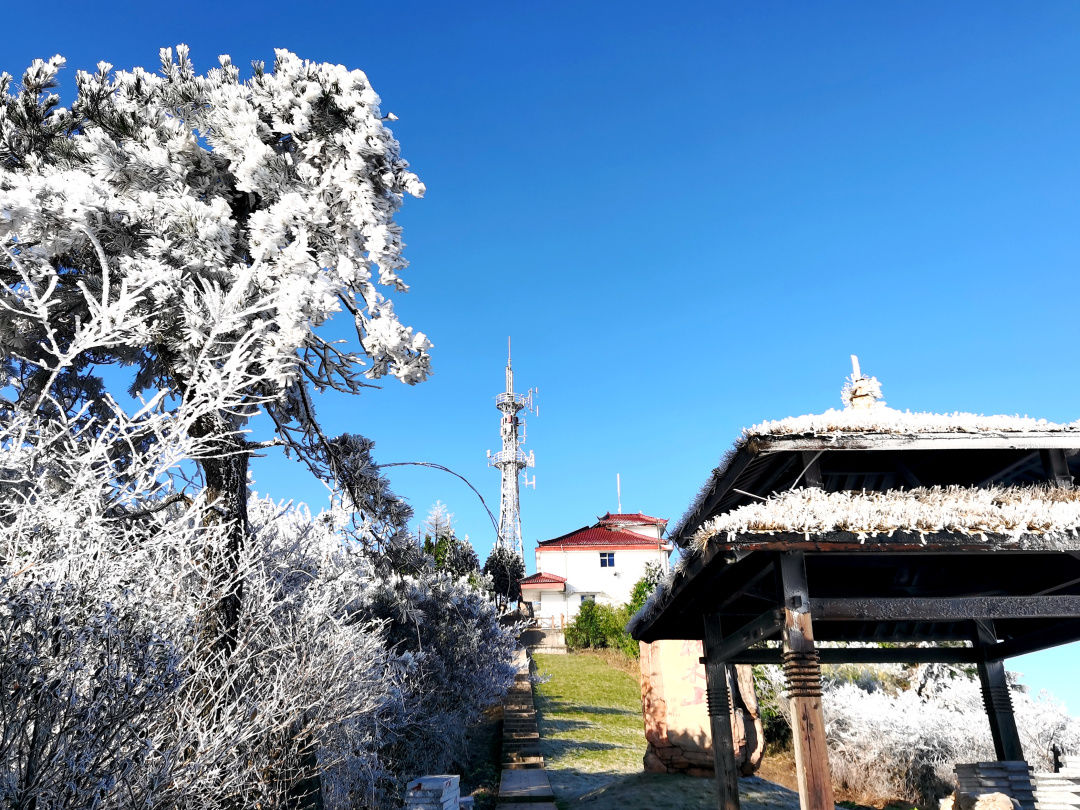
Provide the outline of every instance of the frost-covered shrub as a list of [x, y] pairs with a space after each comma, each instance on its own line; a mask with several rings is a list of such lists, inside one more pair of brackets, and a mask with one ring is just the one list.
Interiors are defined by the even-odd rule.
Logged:
[[174, 697], [182, 678], [175, 646], [148, 629], [138, 605], [129, 597], [112, 604], [99, 602], [93, 593], [73, 583], [42, 585], [0, 575], [0, 807], [108, 807], [152, 805], [175, 768], [175, 753], [156, 720]]
[[[956, 666], [935, 664], [912, 667], [893, 665], [824, 668], [822, 704], [826, 722], [826, 733], [834, 782], [871, 802], [899, 798], [928, 805], [952, 789], [954, 765], [995, 759], [994, 749], [979, 682], [972, 672]], [[1037, 770], [1050, 770], [1053, 745], [1067, 752], [1080, 752], [1080, 720], [1069, 716], [1064, 706], [1047, 694], [1034, 697], [1012, 677], [1011, 692], [1017, 724], [1026, 759]], [[758, 690], [764, 707], [772, 694], [775, 711], [790, 723], [783, 688], [783, 677], [779, 667], [760, 667], [757, 671], [766, 688]]]
[[[339, 66], [312, 63], [280, 50], [272, 70], [258, 64], [246, 82], [226, 56], [206, 75], [197, 75], [183, 46], [162, 52], [161, 76], [140, 69], [76, 74], [77, 98], [65, 108], [53, 92], [63, 58], [34, 62], [17, 85], [0, 73], [0, 606], [0, 628], [33, 653], [0, 681], [0, 714], [22, 724], [4, 726], [3, 790], [66, 790], [17, 807], [279, 808], [378, 806], [398, 803], [394, 779], [453, 754], [460, 729], [507, 686], [510, 639], [487, 601], [464, 583], [433, 571], [430, 558], [393, 540], [410, 513], [390, 492], [362, 436], [325, 437], [315, 419], [311, 394], [329, 388], [353, 394], [385, 374], [413, 384], [429, 374], [428, 340], [399, 321], [387, 294], [406, 291], [400, 230], [393, 219], [405, 196], [422, 196], [424, 186], [407, 168], [365, 75]], [[248, 458], [261, 447], [244, 429], [259, 411], [269, 416], [280, 443], [348, 498], [353, 514], [338, 508], [319, 516], [249, 499]], [[317, 332], [339, 310], [355, 325], [352, 349]], [[86, 691], [87, 666], [101, 647], [118, 656], [99, 687]], [[100, 368], [111, 366], [134, 399], [130, 408], [109, 395]], [[20, 622], [32, 620], [45, 630], [26, 643]], [[42, 699], [26, 703], [26, 683], [43, 683]], [[114, 716], [121, 725], [86, 741]], [[29, 749], [10, 742], [29, 731]]]
[[[378, 751], [383, 766], [400, 781], [422, 773], [444, 772], [464, 756], [468, 726], [477, 721], [483, 711], [500, 701], [512, 683], [515, 671], [511, 663], [518, 628], [501, 626], [498, 613], [486, 594], [462, 578], [428, 568], [414, 575], [395, 574], [375, 582], [365, 592], [355, 614], [356, 621], [383, 621], [386, 644], [400, 658], [402, 669], [400, 698], [395, 715], [386, 722]], [[392, 782], [384, 786], [390, 791], [397, 790]]]
[[183, 799], [190, 805], [194, 789], [202, 806], [282, 807], [296, 801], [297, 789], [317, 790], [322, 772], [347, 766], [364, 774], [382, 773], [375, 752], [384, 720], [400, 700], [398, 656], [388, 648], [380, 624], [355, 620], [356, 606], [374, 571], [362, 548], [347, 542], [340, 530], [346, 515], [339, 510], [312, 518], [305, 508], [283, 508], [267, 500], [253, 500], [249, 505], [255, 535], [243, 563], [245, 590], [238, 644], [224, 678], [215, 667], [201, 667], [187, 682], [173, 712], [182, 720], [176, 725], [177, 744], [195, 752], [182, 783]]

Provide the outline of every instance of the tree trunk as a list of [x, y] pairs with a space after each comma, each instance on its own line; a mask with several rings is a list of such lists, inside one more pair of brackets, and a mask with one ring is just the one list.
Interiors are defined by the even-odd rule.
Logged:
[[226, 662], [236, 650], [243, 592], [243, 580], [240, 570], [240, 561], [250, 529], [247, 507], [247, 479], [249, 456], [242, 440], [224, 420], [207, 418], [196, 426], [203, 436], [214, 436], [214, 455], [199, 460], [206, 486], [207, 501], [213, 511], [210, 519], [224, 528], [224, 545], [212, 558], [214, 590], [219, 594], [207, 635], [211, 654]]
[[[247, 510], [249, 453], [243, 440], [223, 417], [199, 421], [196, 428], [201, 436], [211, 438], [214, 448], [213, 454], [198, 460], [205, 479], [207, 501], [213, 510], [211, 520], [224, 528], [224, 543], [219, 553], [212, 556], [214, 590], [219, 594], [206, 636], [210, 654], [225, 668], [238, 645], [244, 582], [240, 564], [250, 531], [250, 523]], [[302, 730], [298, 738], [284, 742], [284, 746], [296, 745], [299, 771], [290, 777], [286, 789], [286, 807], [290, 810], [322, 810], [321, 777], [318, 766], [317, 745], [308, 732]], [[284, 750], [280, 753], [287, 762], [290, 753]]]

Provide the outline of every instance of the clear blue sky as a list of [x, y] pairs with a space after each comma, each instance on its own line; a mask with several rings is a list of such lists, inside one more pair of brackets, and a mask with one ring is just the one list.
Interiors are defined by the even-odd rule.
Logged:
[[[744, 424], [836, 406], [851, 352], [882, 382], [889, 405], [916, 410], [1019, 413], [1059, 420], [1080, 418], [1080, 380], [1074, 370], [1080, 272], [1080, 3], [866, 3], [398, 2], [87, 3], [17, 4], [6, 11], [0, 68], [17, 75], [32, 58], [64, 53], [72, 71], [106, 59], [119, 67], [156, 66], [158, 47], [185, 41], [202, 69], [229, 52], [237, 64], [272, 58], [275, 47], [364, 69], [398, 121], [394, 129], [430, 193], [402, 212], [413, 288], [397, 310], [435, 342], [435, 376], [415, 389], [392, 383], [357, 400], [327, 399], [319, 407], [329, 431], [368, 434], [381, 461], [430, 460], [468, 476], [496, 508], [499, 480], [483, 455], [499, 441], [493, 397], [501, 388], [506, 336], [512, 333], [518, 381], [540, 389], [541, 415], [529, 423], [529, 448], [535, 450], [537, 489], [522, 496], [526, 544], [574, 529], [615, 508], [615, 474], [622, 473], [624, 508], [676, 519]], [[393, 471], [395, 487], [422, 515], [438, 497], [448, 504], [484, 556], [494, 535], [474, 496], [458, 481], [435, 471], [404, 468]], [[1050, 688], [1080, 713], [1077, 648], [1011, 661], [1033, 688]], [[259, 491], [320, 504], [326, 496], [301, 468], [271, 457], [256, 468]]]

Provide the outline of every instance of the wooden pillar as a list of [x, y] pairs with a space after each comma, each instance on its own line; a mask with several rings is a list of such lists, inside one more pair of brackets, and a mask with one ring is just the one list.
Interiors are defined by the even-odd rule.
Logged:
[[1024, 757], [1016, 724], [1003, 661], [984, 657], [986, 648], [997, 641], [992, 621], [980, 620], [976, 622], [976, 645], [980, 653], [977, 665], [985, 705], [998, 761], [1023, 761]]
[[713, 614], [704, 616], [704, 628], [703, 643], [705, 658], [707, 704], [714, 752], [714, 763], [717, 792], [717, 807], [721, 810], [739, 810], [738, 780], [731, 723], [731, 702], [726, 661], [720, 659], [716, 653], [722, 640], [719, 616]]
[[783, 665], [791, 706], [793, 738], [801, 810], [834, 810], [834, 801], [825, 735], [825, 727], [821, 702], [821, 678], [818, 654], [814, 643], [804, 558], [803, 552], [787, 552], [781, 555], [780, 566], [784, 600]]

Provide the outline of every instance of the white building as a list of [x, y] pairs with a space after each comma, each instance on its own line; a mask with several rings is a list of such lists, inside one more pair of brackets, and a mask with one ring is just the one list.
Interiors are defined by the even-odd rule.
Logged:
[[607, 513], [594, 524], [538, 544], [535, 552], [537, 573], [521, 580], [522, 600], [532, 604], [534, 617], [558, 627], [575, 617], [583, 600], [590, 599], [613, 605], [625, 604], [629, 601], [633, 587], [643, 576], [648, 562], [658, 563], [666, 574], [673, 546], [662, 538], [668, 521], [641, 514], [615, 514]]

